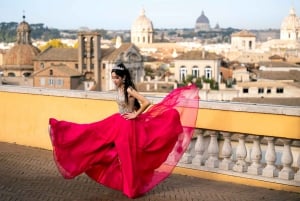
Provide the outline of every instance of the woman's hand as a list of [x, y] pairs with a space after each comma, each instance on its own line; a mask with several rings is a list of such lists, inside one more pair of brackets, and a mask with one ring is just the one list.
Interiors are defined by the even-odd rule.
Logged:
[[127, 120], [134, 119], [139, 115], [137, 113], [133, 112], [129, 113], [125, 113], [121, 115]]

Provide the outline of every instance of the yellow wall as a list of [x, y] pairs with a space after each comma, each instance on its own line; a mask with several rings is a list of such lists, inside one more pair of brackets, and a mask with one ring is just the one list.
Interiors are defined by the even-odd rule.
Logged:
[[[14, 143], [36, 147], [51, 149], [50, 140], [48, 134], [48, 122], [49, 118], [54, 117], [58, 119], [82, 123], [87, 123], [97, 121], [117, 112], [117, 106], [115, 102], [110, 100], [103, 100], [42, 95], [27, 94], [7, 92], [0, 92], [0, 121], [1, 125], [0, 134], [0, 141]], [[228, 131], [236, 133], [243, 133], [263, 135], [300, 139], [300, 116], [277, 115], [271, 114], [253, 113], [204, 109], [200, 109], [198, 114], [197, 127], [212, 130]]]
[[[48, 124], [49, 118], [54, 117], [60, 120], [64, 120], [82, 123], [88, 123], [100, 120], [118, 111], [117, 106], [115, 102], [110, 100], [91, 99], [29, 94], [25, 93], [0, 92], [0, 141], [35, 147], [43, 148], [51, 150], [52, 148], [48, 132]], [[293, 116], [269, 114], [229, 111], [208, 109], [200, 108], [198, 114], [197, 127], [212, 130], [228, 131], [235, 133], [243, 133], [300, 139], [300, 116]], [[216, 178], [211, 177], [217, 173], [209, 173], [211, 179], [230, 181], [245, 184], [249, 184], [249, 179], [239, 179], [235, 177], [217, 174]], [[195, 171], [191, 173], [192, 169], [184, 169], [177, 166], [175, 173], [194, 175], [204, 178], [208, 174], [201, 171]], [[291, 191], [299, 191], [299, 187], [286, 187], [286, 185], [279, 184], [273, 188]], [[265, 183], [258, 181], [250, 183], [256, 186], [264, 187]], [[276, 185], [269, 181], [268, 185]]]
[[227, 131], [235, 133], [241, 133], [279, 137], [291, 138], [296, 139], [300, 139], [300, 116], [292, 116], [272, 114], [256, 113], [252, 113], [232, 111], [228, 111], [205, 109], [200, 109], [198, 113], [197, 123], [197, 127], [209, 129], [214, 130]]
[[117, 111], [116, 104], [112, 101], [99, 100], [75, 98], [61, 97], [14, 93], [4, 92], [0, 92], [0, 103], [1, 107], [0, 114], [0, 121], [1, 125], [0, 134], [0, 141], [14, 143], [36, 147], [52, 149], [48, 133], [48, 122], [49, 118], [54, 117], [58, 119], [77, 122], [80, 123], [87, 123], [100, 120]]

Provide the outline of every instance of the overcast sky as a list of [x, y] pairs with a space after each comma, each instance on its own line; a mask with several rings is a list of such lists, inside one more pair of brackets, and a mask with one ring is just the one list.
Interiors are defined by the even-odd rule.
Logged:
[[25, 12], [26, 20], [29, 24], [42, 23], [51, 28], [66, 29], [77, 29], [81, 27], [87, 27], [91, 29], [124, 30], [129, 30], [134, 22], [140, 14], [141, 10], [145, 9], [146, 15], [153, 23], [154, 28], [194, 28], [197, 19], [203, 10], [210, 21], [211, 28], [218, 23], [222, 29], [230, 27], [242, 29], [267, 29], [272, 28], [279, 29], [283, 20], [288, 14], [291, 7], [294, 7], [297, 15], [300, 16], [300, 0], [104, 0], [6, 0], [2, 0], [0, 10], [0, 22], [18, 22], [22, 21], [22, 16]]

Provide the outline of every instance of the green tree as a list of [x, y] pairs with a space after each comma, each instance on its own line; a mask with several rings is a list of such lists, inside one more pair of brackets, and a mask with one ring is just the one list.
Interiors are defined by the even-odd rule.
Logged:
[[48, 48], [50, 47], [59, 48], [69, 48], [69, 46], [63, 43], [62, 43], [60, 39], [53, 39], [49, 41], [44, 45], [39, 47], [40, 50], [43, 51]]

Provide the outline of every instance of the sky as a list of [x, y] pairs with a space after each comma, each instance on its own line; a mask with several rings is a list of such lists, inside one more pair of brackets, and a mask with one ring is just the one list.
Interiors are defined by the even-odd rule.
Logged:
[[132, 25], [140, 14], [143, 8], [146, 15], [152, 22], [155, 29], [172, 28], [194, 28], [197, 19], [203, 11], [210, 21], [210, 26], [214, 28], [217, 23], [222, 28], [227, 28], [229, 27], [241, 29], [279, 29], [284, 18], [289, 15], [289, 11], [293, 6], [297, 16], [300, 16], [300, 0], [104, 0], [7, 0], [2, 0], [0, 6], [0, 22], [22, 22], [23, 12], [26, 16], [25, 20], [30, 24], [42, 23], [49, 28], [68, 29], [78, 29], [82, 27], [86, 27], [90, 29], [123, 30], [130, 30]]

